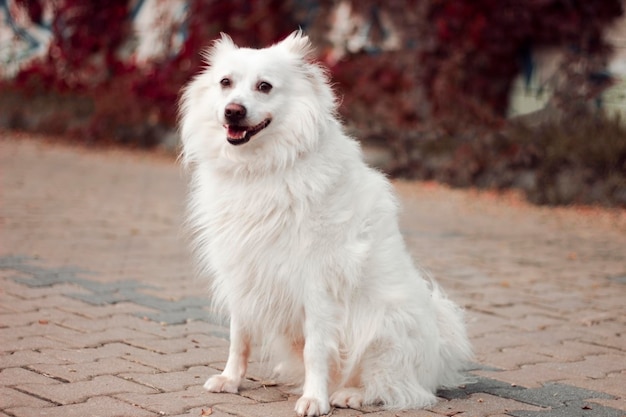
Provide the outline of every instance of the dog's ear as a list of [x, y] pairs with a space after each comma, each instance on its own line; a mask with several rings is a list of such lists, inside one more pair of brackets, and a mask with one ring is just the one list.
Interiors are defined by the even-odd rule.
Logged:
[[214, 41], [214, 46], [222, 46], [236, 49], [237, 47], [231, 37], [227, 34], [223, 32], [220, 32], [220, 38]]
[[230, 50], [239, 48], [228, 34], [221, 32], [220, 34], [220, 38], [215, 40], [206, 50], [202, 52], [202, 56], [209, 64], [213, 61], [215, 56], [221, 51], [230, 49]]
[[300, 29], [293, 32], [287, 37], [278, 44], [281, 47], [285, 48], [289, 51], [295, 54], [300, 56], [304, 59], [308, 59], [312, 58], [313, 52], [313, 47], [308, 37]]

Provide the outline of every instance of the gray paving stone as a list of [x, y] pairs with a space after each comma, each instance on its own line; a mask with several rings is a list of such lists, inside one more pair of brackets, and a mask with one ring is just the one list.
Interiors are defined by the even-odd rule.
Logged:
[[522, 410], [509, 411], [508, 414], [515, 417], [624, 417], [624, 412], [619, 410], [607, 407], [597, 404], [579, 402], [575, 401], [576, 402], [567, 403], [560, 407], [544, 411], [526, 411]]
[[475, 393], [490, 393], [508, 398], [512, 398], [505, 394], [514, 391], [522, 391], [526, 389], [522, 387], [514, 386], [510, 384], [496, 380], [483, 377], [477, 377], [475, 382], [466, 384], [463, 388], [440, 390], [437, 392], [437, 396], [443, 398], [450, 400], [455, 399], [466, 398]]
[[559, 407], [565, 404], [576, 401], [581, 402], [585, 400], [596, 398], [609, 399], [615, 398], [613, 396], [603, 393], [588, 390], [563, 384], [553, 383], [549, 383], [540, 388], [535, 388], [516, 390], [507, 390], [495, 389], [493, 392], [497, 395], [501, 395], [531, 404], [542, 406]]
[[626, 275], [619, 275], [621, 276], [617, 276], [609, 277], [610, 280], [621, 284], [626, 284]]
[[67, 293], [66, 296], [97, 306], [110, 305], [127, 302], [161, 311], [159, 313], [137, 314], [141, 317], [146, 317], [156, 322], [170, 324], [181, 324], [193, 320], [200, 320], [215, 323], [220, 320], [215, 315], [204, 309], [209, 307], [209, 302], [208, 298], [190, 297], [185, 297], [178, 300], [170, 300], [149, 295], [140, 292], [141, 289], [156, 289], [156, 287], [131, 280], [125, 280], [103, 283], [77, 277], [75, 273], [86, 273], [87, 271], [69, 267], [48, 269], [32, 265], [33, 259], [23, 256], [0, 257], [0, 269], [13, 269], [20, 272], [31, 275], [31, 277], [16, 276], [12, 277], [12, 281], [32, 287], [44, 287], [69, 283], [80, 286], [92, 292], [90, 293]]
[[[213, 324], [223, 322], [223, 320], [211, 312], [200, 308], [187, 308], [183, 310], [174, 310], [164, 311], [157, 313], [150, 313], [142, 315], [154, 321], [171, 325], [183, 324], [193, 320], [204, 321]], [[215, 336], [228, 338], [228, 333], [222, 332], [212, 332]]]
[[451, 390], [439, 390], [437, 396], [450, 400], [467, 398], [473, 394], [482, 393], [488, 393], [503, 398], [510, 399], [542, 407], [550, 408], [550, 411], [518, 411], [522, 414], [511, 413], [516, 416], [558, 417], [563, 416], [594, 416], [597, 414], [589, 413], [588, 406], [598, 410], [605, 414], [598, 414], [599, 416], [616, 417], [623, 417], [618, 410], [596, 404], [588, 405], [584, 400], [595, 399], [611, 399], [616, 398], [607, 394], [561, 384], [547, 384], [540, 388], [526, 388], [487, 378], [479, 377], [477, 381], [462, 388]]

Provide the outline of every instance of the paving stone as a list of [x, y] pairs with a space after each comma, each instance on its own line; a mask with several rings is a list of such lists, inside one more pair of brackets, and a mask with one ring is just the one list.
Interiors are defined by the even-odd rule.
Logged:
[[538, 411], [520, 411], [516, 410], [509, 413], [511, 416], [518, 417], [623, 417], [623, 412], [615, 409], [604, 407], [600, 405], [590, 403], [572, 402], [560, 407], [551, 409], [548, 411], [536, 412]]
[[609, 399], [591, 399], [587, 401], [591, 404], [593, 403], [599, 404], [605, 407], [620, 410], [626, 415], [626, 398], [622, 397], [623, 398]]
[[[99, 282], [91, 280], [81, 280], [80, 285], [81, 286], [97, 294], [119, 294], [122, 298], [128, 294], [131, 297], [135, 296], [135, 292], [139, 289], [146, 289], [155, 288], [154, 286], [131, 280], [120, 280], [112, 282]], [[67, 294], [68, 296], [72, 296], [74, 294]]]
[[[470, 395], [477, 393], [489, 393], [493, 394], [500, 393], [500, 394], [511, 391], [523, 390], [526, 388], [492, 379], [481, 377], [476, 377], [475, 380], [462, 387], [454, 389], [442, 389], [437, 392], [437, 396], [448, 400], [469, 398]], [[510, 396], [505, 394], [505, 397]]]
[[138, 293], [136, 290], [137, 283], [118, 282], [120, 283], [115, 283], [121, 287], [115, 287], [101, 291], [96, 291], [90, 294], [67, 294], [71, 297], [82, 301], [86, 303], [98, 306], [104, 306], [124, 302], [128, 302], [159, 310], [158, 309], [168, 301], [159, 298]]
[[[533, 331], [529, 331], [521, 333], [526, 341], [531, 341], [535, 342], [531, 344], [539, 344], [549, 346], [557, 346], [562, 345], [565, 341], [580, 340], [585, 334], [585, 330], [579, 325], [572, 326], [571, 324], [566, 323], [559, 326], [549, 326], [543, 329]], [[530, 344], [526, 342], [524, 345]]]
[[136, 382], [140, 384], [156, 388], [164, 392], [184, 391], [188, 387], [203, 385], [206, 380], [212, 375], [221, 372], [207, 366], [193, 366], [181, 371], [175, 372], [161, 372], [157, 373], [135, 372], [127, 372], [119, 374], [118, 376], [128, 380]]
[[205, 406], [203, 407], [198, 407], [190, 409], [185, 411], [181, 414], [169, 416], [172, 417], [229, 417], [233, 417], [233, 415], [216, 410], [210, 407]]
[[[28, 336], [18, 339], [11, 339], [4, 341], [0, 347], [0, 352], [12, 352], [24, 350], [44, 349], [55, 348], [63, 348], [68, 346], [68, 344], [59, 340], [44, 336]], [[74, 339], [66, 339], [66, 341], [72, 340]]]
[[505, 371], [475, 371], [474, 373], [485, 377], [498, 379], [505, 382], [530, 388], [541, 387], [544, 383], [563, 380], [575, 377], [575, 375], [564, 370], [555, 369], [547, 365], [550, 364], [541, 363], [542, 364], [527, 365], [515, 370]]
[[[178, 339], [186, 336], [190, 334], [213, 334], [216, 327], [221, 327], [201, 321], [193, 321], [177, 325], [169, 325], [166, 323], [155, 323], [148, 320], [146, 323], [146, 327], [141, 329], [144, 333], [170, 339]], [[227, 344], [228, 337], [225, 336], [221, 342]], [[227, 335], [227, 330], [225, 330], [226, 334]]]
[[[407, 410], [395, 411], [397, 410], [389, 411], [378, 411], [370, 412], [362, 414], [355, 414], [356, 416], [379, 417], [439, 417], [443, 414], [438, 414], [428, 410], [421, 409], [419, 410]], [[338, 409], [333, 410], [333, 416], [338, 411]], [[350, 410], [341, 410], [342, 413], [349, 411]]]
[[260, 403], [269, 403], [273, 402], [287, 400], [289, 396], [278, 389], [274, 387], [269, 387], [263, 386], [257, 389], [245, 390], [241, 390], [240, 393], [241, 396], [248, 398]]
[[141, 318], [141, 313], [148, 313], [154, 310], [144, 306], [140, 306], [136, 304], [127, 302], [121, 302], [109, 305], [88, 305], [85, 303], [69, 298], [68, 297], [69, 302], [57, 308], [92, 320], [97, 320], [103, 318], [108, 318], [112, 316], [130, 313], [139, 315]]
[[473, 339], [472, 343], [476, 351], [486, 354], [499, 351], [504, 348], [516, 347], [525, 344], [524, 339], [519, 337], [520, 336], [509, 331], [502, 331], [498, 333], [489, 333]]
[[[263, 403], [251, 403], [251, 404], [239, 402], [225, 403], [218, 403], [212, 407], [212, 409], [232, 415], [243, 417], [276, 416], [277, 417], [293, 417], [295, 414], [294, 409], [298, 396], [290, 396], [287, 400]], [[427, 417], [437, 416], [434, 413], [423, 410], [417, 410], [390, 412], [377, 411], [373, 412], [366, 412], [358, 410], [333, 408], [330, 415], [340, 417], [373, 416], [389, 417], [396, 416], [402, 417], [404, 416]]]
[[527, 403], [539, 406], [557, 408], [572, 402], [582, 402], [588, 399], [598, 398], [611, 399], [610, 395], [604, 393], [592, 391], [562, 384], [551, 383], [539, 388], [535, 388], [511, 391], [506, 392], [506, 397]]
[[121, 358], [104, 358], [95, 360], [92, 362], [78, 364], [74, 362], [60, 365], [58, 364], [41, 364], [31, 365], [30, 368], [37, 371], [69, 382], [73, 382], [89, 380], [96, 376], [107, 375], [118, 375], [122, 373], [136, 372], [151, 373], [157, 372], [156, 369], [146, 366]]
[[[553, 313], [553, 310], [542, 306], [525, 303], [510, 303], [510, 298], [506, 297], [504, 305], [498, 305], [494, 306], [490, 309], [495, 314], [501, 317], [512, 319], [509, 323], [516, 324], [530, 315], [547, 319], [558, 319], [557, 315]], [[554, 314], [552, 318], [550, 314]]]
[[622, 275], [618, 276], [615, 276], [609, 277], [609, 279], [615, 282], [622, 284], [626, 284], [626, 275]]
[[182, 352], [165, 355], [147, 351], [130, 354], [126, 359], [167, 372], [178, 371], [194, 366], [200, 366], [209, 365], [222, 362], [226, 356], [227, 349], [221, 348], [208, 348], [206, 349], [199, 348], [192, 349]]
[[45, 408], [45, 411], [38, 407], [32, 406], [12, 408], [7, 410], [12, 416], [19, 417], [32, 417], [36, 416], [57, 417], [83, 417], [87, 416], [110, 417], [118, 417], [122, 416], [129, 417], [155, 417], [159, 415], [139, 407], [116, 399], [111, 397], [93, 397], [82, 403]]
[[544, 314], [534, 314], [530, 313], [522, 318], [515, 319], [512, 325], [517, 328], [528, 331], [540, 331], [552, 326], [558, 325], [564, 322], [567, 319], [550, 317]]
[[8, 409], [18, 407], [23, 407], [27, 406], [31, 407], [42, 408], [50, 407], [56, 405], [51, 402], [43, 400], [11, 388], [4, 387], [0, 387], [0, 406], [3, 409]]
[[[246, 402], [240, 401], [222, 402], [217, 399], [212, 408], [216, 410], [240, 417], [258, 417], [275, 416], [279, 417], [296, 415], [295, 414], [294, 410], [297, 397], [293, 396], [290, 400], [281, 401], [269, 403], [257, 403], [251, 400]], [[338, 413], [332, 415], [340, 415]]]
[[609, 394], [622, 398], [626, 398], [626, 373], [622, 372], [621, 373], [611, 374], [607, 375], [605, 378], [595, 379], [585, 379], [579, 378], [562, 380], [561, 383]]
[[17, 270], [28, 274], [32, 277], [16, 277], [14, 281], [34, 288], [51, 287], [58, 284], [72, 284], [81, 286], [86, 280], [82, 278], [77, 278], [76, 273], [80, 271], [72, 268], [64, 270], [51, 270], [39, 268], [24, 264], [15, 270]]
[[[546, 301], [543, 307], [547, 309], [549, 308], [560, 313], [574, 313], [587, 310], [590, 305], [589, 301], [582, 298], [577, 295], [573, 295], [569, 296], [563, 293], [563, 291], [548, 290], [543, 293], [554, 294], [550, 299]], [[540, 289], [536, 287], [535, 291], [540, 291]]]
[[586, 356], [583, 361], [558, 364], [554, 363], [547, 364], [546, 366], [569, 373], [593, 379], [598, 379], [603, 377], [610, 373], [617, 373], [626, 369], [626, 363], [623, 356], [614, 354], [609, 354], [605, 355]]
[[228, 343], [220, 338], [213, 335], [216, 333], [228, 332], [220, 327], [207, 325], [207, 330], [205, 334], [201, 334], [195, 333], [177, 338], [139, 338], [127, 341], [127, 343], [140, 348], [160, 353], [176, 353], [183, 352], [192, 348], [200, 348], [225, 347]]
[[[331, 408], [332, 412], [331, 416], [342, 417], [353, 417], [376, 416], [385, 416], [384, 411], [380, 410], [380, 407], [376, 407], [373, 411], [347, 409], [335, 408]], [[403, 411], [395, 411], [393, 415], [391, 412], [387, 412], [386, 417], [403, 417], [407, 416], [416, 417], [432, 417], [433, 413], [425, 414], [426, 410], [405, 410]], [[295, 400], [299, 397], [294, 397], [292, 405], [295, 407]], [[286, 410], [285, 417], [289, 417], [289, 410]], [[292, 409], [291, 413], [292, 417], [295, 413]], [[381, 414], [374, 414], [379, 413]]]
[[154, 389], [144, 386], [109, 375], [95, 377], [89, 381], [84, 381], [68, 383], [50, 384], [22, 384], [16, 387], [19, 390], [33, 394], [56, 403], [64, 405], [86, 401], [89, 398], [99, 396], [108, 396], [119, 393], [148, 393], [157, 392]]
[[50, 375], [22, 368], [5, 368], [0, 371], [0, 380], [3, 381], [3, 385], [10, 386], [21, 384], [57, 384], [59, 381], [55, 379]]
[[19, 268], [27, 262], [31, 261], [33, 258], [28, 256], [22, 255], [7, 255], [0, 258], [0, 269], [15, 270], [19, 270]]
[[520, 402], [483, 393], [471, 394], [467, 399], [455, 399], [447, 401], [441, 401], [429, 410], [447, 415], [457, 415], [461, 413], [465, 413], [469, 416], [489, 416], [493, 414], [500, 413], [505, 414], [512, 410], [525, 410], [538, 411], [542, 408]]
[[75, 363], [77, 364], [88, 363], [105, 358], [113, 358], [117, 357], [124, 358], [128, 358], [133, 355], [141, 355], [146, 351], [122, 342], [113, 342], [90, 348], [74, 348], [54, 349], [42, 350], [42, 352], [48, 356], [56, 358], [56, 360], [47, 362], [35, 362], [38, 363], [53, 363], [60, 364]]
[[540, 354], [550, 356], [556, 359], [560, 362], [573, 362], [583, 360], [586, 356], [612, 353], [616, 351], [613, 349], [591, 343], [589, 343], [573, 340], [565, 340], [559, 346], [536, 345], [530, 345], [525, 348]]
[[123, 400], [162, 415], [171, 415], [182, 414], [186, 410], [200, 407], [204, 407], [216, 409], [218, 404], [222, 405], [230, 403], [245, 404], [254, 404], [253, 401], [234, 394], [222, 393], [210, 393], [206, 391], [200, 386], [192, 386], [183, 391], [151, 394], [124, 393], [116, 395], [116, 398]]
[[626, 334], [622, 333], [618, 333], [611, 337], [597, 337], [599, 336], [589, 334], [585, 335], [582, 335], [577, 339], [583, 342], [589, 343], [593, 343], [598, 345], [614, 349], [621, 351], [626, 351]]
[[129, 345], [134, 346], [140, 349], [146, 350], [161, 354], [168, 354], [185, 352], [187, 350], [191, 348], [196, 348], [201, 346], [192, 338], [187, 337], [175, 338], [166, 338], [145, 337], [141, 338], [137, 338], [126, 341]]
[[[585, 327], [587, 335], [594, 335], [600, 338], [617, 338], [623, 340], [624, 327], [626, 322], [623, 316], [617, 316], [615, 311], [612, 311], [610, 317], [608, 317], [608, 313], [604, 313], [604, 318], [599, 320], [599, 313], [584, 316], [579, 319], [579, 323]], [[626, 343], [622, 346], [626, 347]]]
[[478, 356], [477, 359], [484, 364], [488, 364], [501, 369], [510, 370], [518, 368], [523, 365], [542, 363], [553, 361], [552, 357], [536, 353], [529, 351], [527, 346], [504, 348], [499, 352], [492, 352], [488, 354]]
[[[83, 332], [97, 332], [106, 330], [113, 327], [121, 327], [143, 333], [138, 335], [138, 337], [148, 338], [151, 333], [146, 331], [146, 328], [154, 324], [147, 321], [138, 310], [142, 307], [134, 305], [127, 310], [131, 310], [131, 314], [123, 310], [121, 305], [115, 305], [115, 311], [110, 311], [110, 315], [96, 318], [88, 318], [75, 315], [62, 319], [60, 322], [64, 327]], [[148, 312], [145, 309], [143, 313]], [[152, 339], [158, 339], [153, 336]]]
[[152, 313], [145, 314], [145, 316], [156, 322], [171, 324], [183, 324], [193, 320], [202, 320], [207, 321], [210, 323], [217, 323], [221, 321], [221, 319], [217, 318], [210, 312], [202, 308], [186, 308], [182, 310], [172, 310], [164, 312], [151, 314]]
[[116, 343], [122, 343], [130, 339], [144, 336], [138, 330], [125, 328], [126, 327], [116, 327], [112, 328], [108, 328], [103, 331], [83, 334], [77, 340], [68, 341], [68, 345], [74, 348], [86, 348], [95, 347], [107, 344]]
[[40, 308], [34, 311], [24, 312], [17, 313], [13, 311], [8, 313], [4, 313], [0, 314], [0, 328], [10, 328], [13, 326], [27, 326], [33, 324], [39, 324], [40, 320], [44, 320], [53, 323], [60, 323], [72, 315], [52, 306], [51, 308]]
[[21, 326], [13, 325], [10, 327], [0, 328], [0, 340], [19, 339], [26, 337], [39, 336], [62, 338], [69, 337], [76, 337], [79, 333], [60, 326], [41, 315], [38, 315], [39, 319], [35, 323], [31, 323]]
[[20, 312], [26, 312], [37, 311], [43, 309], [56, 309], [68, 311], [77, 311], [84, 312], [86, 307], [82, 302], [69, 298], [61, 294], [56, 294], [36, 299], [29, 299], [21, 300], [16, 304], [18, 307]]
[[588, 342], [611, 347], [622, 351], [626, 350], [626, 333], [624, 330], [626, 323], [619, 321], [607, 321], [597, 325], [588, 326], [587, 333], [580, 340]]
[[[66, 283], [56, 284], [50, 287], [34, 288], [30, 288], [29, 291], [24, 291], [24, 286], [14, 281], [16, 279], [7, 278], [2, 278], [2, 287], [4, 292], [11, 295], [17, 296], [22, 299], [31, 300], [41, 299], [53, 295], [63, 295], [69, 293], [83, 292], [87, 294], [88, 290], [74, 283]], [[17, 279], [17, 276], [12, 277]]]
[[33, 364], [46, 363], [62, 363], [63, 361], [58, 358], [39, 351], [29, 350], [25, 350], [8, 353], [0, 353], [0, 368], [12, 368], [25, 366]]

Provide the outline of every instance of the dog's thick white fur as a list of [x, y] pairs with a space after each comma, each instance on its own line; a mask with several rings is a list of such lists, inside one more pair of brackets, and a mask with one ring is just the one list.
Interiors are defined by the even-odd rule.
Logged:
[[336, 101], [323, 68], [311, 60], [311, 43], [299, 30], [277, 44], [264, 49], [241, 48], [225, 34], [206, 52], [207, 67], [185, 88], [181, 102], [182, 161], [191, 169], [190, 225], [195, 233], [195, 247], [203, 273], [211, 278], [214, 301], [230, 315], [230, 352], [224, 372], [207, 380], [204, 388], [213, 392], [237, 392], [246, 371], [251, 346], [280, 363], [277, 369], [302, 378], [303, 393], [294, 407], [298, 415], [315, 416], [328, 413], [331, 406], [357, 408], [369, 404], [382, 404], [388, 408], [416, 408], [434, 404], [436, 387], [457, 385], [463, 381], [461, 370], [471, 354], [460, 309], [415, 268], [398, 228], [396, 199], [388, 179], [364, 163], [359, 145], [344, 132], [336, 116]]

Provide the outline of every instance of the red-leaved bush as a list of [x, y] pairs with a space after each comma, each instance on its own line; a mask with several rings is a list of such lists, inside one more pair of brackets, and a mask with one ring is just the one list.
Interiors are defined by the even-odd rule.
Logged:
[[589, 56], [606, 53], [607, 48], [602, 39], [602, 29], [623, 12], [621, 0], [535, 0], [522, 2], [514, 0], [475, 0], [469, 1], [439, 0], [431, 1], [425, 17], [429, 23], [425, 32], [428, 42], [421, 51], [420, 61], [424, 69], [423, 84], [433, 105], [434, 114], [444, 116], [451, 112], [453, 117], [459, 117], [458, 109], [479, 115], [483, 108], [490, 109], [496, 116], [503, 116], [506, 109], [512, 80], [521, 71], [523, 61], [532, 50], [555, 46], [569, 49], [580, 55]]
[[[331, 68], [343, 101], [342, 112], [365, 137], [393, 137], [392, 141], [407, 141], [426, 128], [452, 132], [473, 125], [499, 126], [505, 113], [512, 80], [522, 70], [523, 60], [530, 50], [547, 46], [561, 46], [581, 55], [602, 54], [606, 49], [601, 37], [602, 28], [622, 13], [621, 0], [536, 0], [521, 2], [514, 0], [390, 0], [381, 5], [373, 0], [353, 1], [353, 7], [376, 23], [376, 16], [383, 9], [391, 14], [402, 39], [402, 48], [398, 51], [350, 55]], [[53, 0], [55, 11], [52, 27], [53, 39], [47, 55], [22, 69], [10, 87], [32, 94], [52, 91], [59, 94], [90, 96], [94, 102], [94, 115], [86, 131], [91, 137], [116, 136], [116, 125], [132, 126], [138, 124], [174, 126], [176, 117], [176, 100], [180, 88], [201, 66], [200, 51], [221, 32], [228, 32], [236, 42], [251, 46], [263, 46], [276, 41], [296, 28], [304, 8], [316, 4], [321, 11], [308, 29], [321, 41], [327, 26], [327, 13], [339, 0], [322, 0], [306, 3], [275, 0], [228, 1], [189, 0], [185, 31], [187, 35], [179, 53], [147, 67], [138, 67], [120, 54], [121, 47], [131, 35], [130, 0], [91, 1], [75, 0]], [[41, 21], [43, 0], [18, 0], [27, 10], [33, 22]], [[141, 132], [131, 128], [128, 139]]]
[[[20, 91], [31, 97], [43, 94], [52, 94], [56, 97], [87, 97], [93, 101], [93, 113], [86, 124], [71, 128], [73, 122], [67, 121], [68, 130], [88, 140], [109, 140], [146, 145], [155, 144], [163, 132], [174, 128], [176, 120], [176, 103], [180, 89], [201, 67], [201, 51], [222, 32], [229, 33], [235, 41], [252, 46], [262, 46], [276, 41], [297, 27], [291, 15], [292, 11], [288, 3], [276, 0], [264, 1], [234, 0], [230, 2], [190, 0], [186, 28], [187, 37], [179, 53], [147, 66], [139, 66], [120, 54], [123, 45], [132, 35], [130, 17], [131, 0], [96, 1], [86, 2], [82, 0], [54, 0], [53, 40], [48, 52], [43, 58], [35, 60], [21, 70], [15, 79], [3, 88]], [[18, 0], [28, 11], [33, 21], [40, 19], [42, 0]]]

